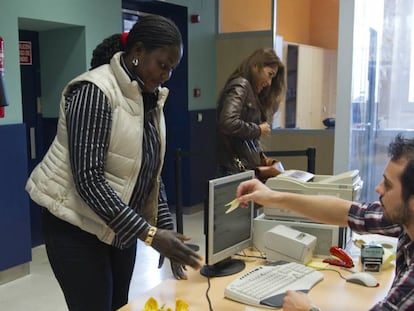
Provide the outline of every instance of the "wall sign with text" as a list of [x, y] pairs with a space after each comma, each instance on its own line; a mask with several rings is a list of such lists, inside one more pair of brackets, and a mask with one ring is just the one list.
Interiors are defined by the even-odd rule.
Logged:
[[32, 63], [32, 43], [29, 41], [19, 41], [19, 51], [20, 61], [20, 65], [31, 65]]

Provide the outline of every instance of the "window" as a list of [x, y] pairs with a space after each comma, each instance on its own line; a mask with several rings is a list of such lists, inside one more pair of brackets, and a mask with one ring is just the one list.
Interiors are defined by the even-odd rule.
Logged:
[[414, 71], [413, 34], [414, 24], [413, 17], [414, 5], [412, 0], [395, 1], [391, 0], [355, 0], [354, 19], [354, 33], [351, 100], [352, 104], [352, 118], [350, 158], [349, 169], [359, 169], [364, 185], [361, 198], [365, 201], [372, 201], [378, 199], [378, 195], [374, 190], [375, 186], [382, 177], [384, 166], [388, 159], [387, 148], [389, 143], [397, 133], [402, 133], [407, 137], [413, 137], [414, 100]]

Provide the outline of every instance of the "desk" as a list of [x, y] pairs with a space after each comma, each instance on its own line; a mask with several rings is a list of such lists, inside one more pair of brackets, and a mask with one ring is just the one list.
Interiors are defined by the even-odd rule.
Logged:
[[[322, 271], [325, 276], [324, 280], [315, 285], [309, 293], [314, 303], [324, 311], [332, 311], [367, 310], [378, 301], [384, 297], [390, 288], [394, 274], [394, 265], [375, 275], [381, 286], [375, 288], [370, 288], [347, 282], [339, 277], [337, 272], [328, 270]], [[187, 272], [188, 280], [178, 281], [174, 279], [168, 279], [120, 309], [119, 311], [141, 311], [147, 299], [151, 296], [157, 299], [160, 304], [165, 304], [169, 307], [174, 309], [176, 297], [185, 300], [190, 306], [190, 310], [195, 311], [209, 311], [207, 299], [205, 294], [208, 286], [206, 277], [200, 275], [199, 271], [195, 271], [190, 268]], [[262, 308], [252, 307], [224, 298], [224, 289], [226, 285], [239, 276], [258, 265], [264, 263], [264, 261], [257, 260], [246, 262], [246, 269], [237, 274], [225, 277], [212, 278], [209, 295], [214, 311], [221, 311], [227, 310], [238, 311], [271, 310], [268, 308]], [[350, 273], [342, 270], [342, 275], [346, 276]], [[340, 270], [339, 267], [329, 266], [329, 268]]]

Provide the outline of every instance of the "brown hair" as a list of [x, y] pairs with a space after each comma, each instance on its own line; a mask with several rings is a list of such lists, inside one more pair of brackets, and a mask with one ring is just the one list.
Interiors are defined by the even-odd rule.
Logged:
[[242, 62], [229, 77], [226, 83], [240, 76], [246, 78], [252, 85], [255, 77], [253, 69], [256, 67], [260, 72], [265, 67], [276, 67], [278, 68], [276, 76], [272, 80], [270, 87], [265, 87], [259, 95], [259, 99], [265, 114], [268, 121], [270, 121], [273, 115], [279, 108], [280, 103], [284, 98], [286, 89], [285, 66], [272, 48], [260, 48], [252, 53], [252, 54], [242, 61]]

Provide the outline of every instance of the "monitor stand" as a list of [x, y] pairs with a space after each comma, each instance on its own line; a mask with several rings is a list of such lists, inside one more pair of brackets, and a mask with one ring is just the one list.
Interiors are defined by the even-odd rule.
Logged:
[[200, 273], [205, 276], [208, 277], [217, 277], [226, 276], [230, 275], [235, 274], [241, 271], [245, 268], [245, 262], [239, 259], [235, 259], [228, 257], [230, 258], [228, 258], [213, 265], [205, 265], [201, 268]]

